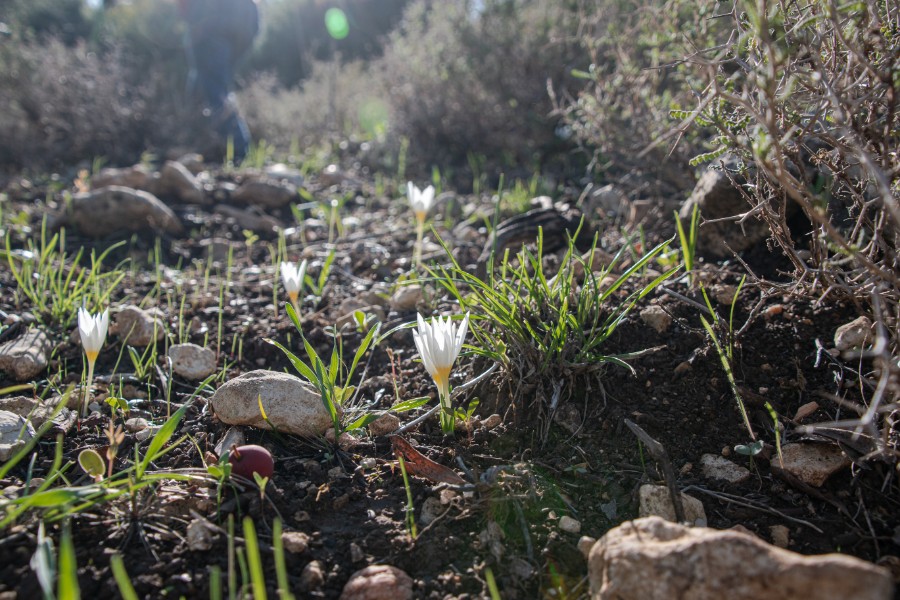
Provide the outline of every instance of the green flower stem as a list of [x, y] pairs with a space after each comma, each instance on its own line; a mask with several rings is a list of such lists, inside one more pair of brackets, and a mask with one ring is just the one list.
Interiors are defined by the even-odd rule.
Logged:
[[86, 417], [90, 398], [94, 369], [95, 361], [88, 360], [88, 372], [85, 389], [82, 410], [82, 417]]
[[455, 420], [452, 409], [452, 404], [449, 397], [449, 394], [445, 395], [439, 393], [439, 403], [440, 407], [439, 418], [442, 431], [445, 434], [453, 434], [455, 430]]
[[424, 219], [417, 219], [417, 238], [415, 246], [415, 253], [414, 258], [415, 266], [419, 267], [421, 263], [422, 245], [424, 229]]

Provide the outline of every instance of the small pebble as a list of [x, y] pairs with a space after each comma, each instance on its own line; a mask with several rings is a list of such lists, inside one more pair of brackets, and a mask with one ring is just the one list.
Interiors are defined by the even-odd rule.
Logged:
[[350, 543], [350, 554], [352, 563], [362, 562], [366, 558], [360, 546], [355, 543]]
[[485, 429], [491, 430], [495, 428], [501, 424], [502, 420], [501, 415], [494, 413], [489, 416], [483, 421], [483, 425]]
[[581, 529], [581, 522], [567, 515], [565, 515], [560, 518], [559, 525], [560, 530], [569, 533], [575, 534], [580, 533]]
[[134, 433], [144, 430], [148, 427], [148, 421], [143, 418], [138, 417], [136, 418], [130, 418], [126, 420], [124, 424], [125, 430], [129, 432]]
[[295, 531], [286, 531], [282, 533], [282, 541], [284, 549], [293, 554], [302, 554], [308, 549], [309, 537], [306, 533]]
[[301, 587], [307, 591], [315, 590], [323, 586], [325, 580], [324, 567], [320, 561], [314, 560], [305, 566], [301, 573], [300, 578]]

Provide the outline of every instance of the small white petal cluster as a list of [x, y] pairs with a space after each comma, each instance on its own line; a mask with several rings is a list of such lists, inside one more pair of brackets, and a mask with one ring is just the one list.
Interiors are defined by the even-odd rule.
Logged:
[[438, 387], [441, 398], [446, 398], [449, 393], [449, 373], [462, 347], [467, 332], [469, 317], [468, 312], [461, 323], [454, 322], [448, 316], [444, 319], [437, 317], [430, 323], [426, 322], [420, 314], [417, 315], [418, 323], [418, 330], [413, 331], [414, 341], [426, 370], [431, 375]]
[[107, 333], [109, 321], [108, 309], [93, 315], [83, 307], [78, 310], [78, 326], [83, 349], [88, 356], [89, 361], [93, 362], [96, 358], [105, 340]]
[[430, 209], [434, 202], [434, 197], [435, 191], [434, 187], [430, 185], [422, 191], [411, 182], [408, 182], [408, 198], [413, 211], [419, 219], [424, 219], [425, 215]]
[[290, 262], [280, 262], [280, 269], [281, 276], [285, 289], [292, 300], [295, 300], [303, 285], [308, 262], [304, 260], [296, 265]]

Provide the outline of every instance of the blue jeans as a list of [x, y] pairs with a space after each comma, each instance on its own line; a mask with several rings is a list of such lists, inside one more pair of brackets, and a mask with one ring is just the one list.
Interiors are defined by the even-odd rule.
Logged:
[[232, 139], [235, 163], [242, 160], [248, 152], [251, 140], [250, 133], [246, 123], [240, 114], [231, 94], [231, 88], [236, 64], [239, 58], [228, 40], [221, 36], [206, 36], [202, 39], [192, 40], [191, 51], [192, 58], [191, 81], [197, 85], [202, 92], [205, 100], [210, 109], [215, 129], [224, 139]]

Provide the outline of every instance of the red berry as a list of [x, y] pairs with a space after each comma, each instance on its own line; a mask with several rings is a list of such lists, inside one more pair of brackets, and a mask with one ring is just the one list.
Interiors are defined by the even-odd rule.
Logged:
[[274, 471], [274, 460], [271, 453], [263, 447], [256, 445], [247, 445], [238, 447], [232, 449], [229, 457], [229, 461], [232, 466], [232, 473], [253, 480], [253, 473], [257, 473], [262, 477], [271, 477]]

